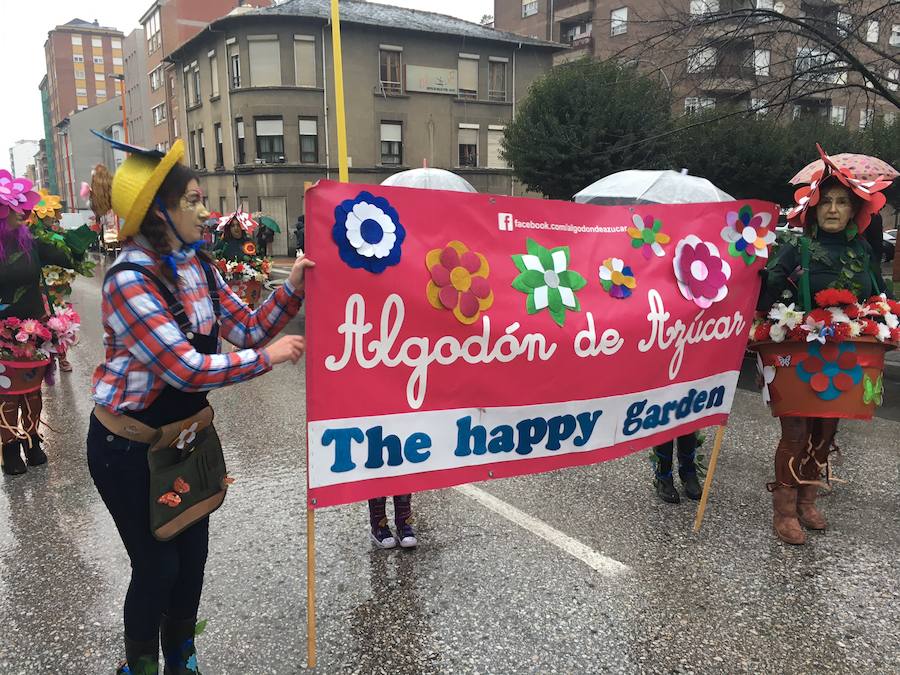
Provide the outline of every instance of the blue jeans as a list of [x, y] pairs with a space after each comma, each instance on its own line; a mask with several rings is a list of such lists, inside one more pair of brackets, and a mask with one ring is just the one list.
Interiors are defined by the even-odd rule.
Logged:
[[173, 619], [191, 619], [196, 617], [201, 595], [208, 548], [208, 518], [199, 521], [168, 542], [157, 541], [151, 533], [149, 510], [149, 471], [146, 454], [149, 446], [110, 433], [92, 413], [87, 441], [88, 466], [95, 485], [112, 517], [131, 561], [132, 573], [124, 605], [124, 620], [125, 634], [134, 641], [150, 641], [158, 639], [160, 622], [163, 614]]

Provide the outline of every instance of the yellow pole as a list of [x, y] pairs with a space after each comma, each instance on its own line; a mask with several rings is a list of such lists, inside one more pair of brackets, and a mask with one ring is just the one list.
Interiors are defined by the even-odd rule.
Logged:
[[332, 45], [333, 55], [337, 136], [338, 146], [339, 176], [340, 182], [349, 182], [344, 94], [343, 79], [340, 22], [339, 15], [338, 0], [331, 0]]
[[307, 508], [307, 620], [308, 624], [307, 647], [307, 667], [311, 669], [316, 667], [317, 658], [316, 645], [316, 595], [315, 572], [315, 529], [314, 512], [313, 508]]
[[694, 527], [694, 533], [699, 532], [701, 527], [707, 503], [708, 496], [715, 471], [718, 457], [724, 435], [725, 425], [719, 426], [715, 437], [714, 446], [711, 456], [705, 479], [703, 491], [698, 510], [696, 515]]

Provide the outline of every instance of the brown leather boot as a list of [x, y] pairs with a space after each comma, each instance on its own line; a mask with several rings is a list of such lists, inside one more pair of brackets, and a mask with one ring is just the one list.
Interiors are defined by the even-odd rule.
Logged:
[[803, 545], [806, 541], [806, 536], [800, 525], [797, 510], [797, 502], [798, 490], [794, 487], [778, 486], [773, 489], [773, 526], [778, 537], [786, 543], [794, 545]]
[[816, 508], [816, 501], [818, 490], [818, 485], [800, 485], [797, 489], [798, 491], [797, 506], [798, 517], [801, 524], [809, 529], [818, 530], [825, 530], [827, 527], [827, 522], [823, 514]]

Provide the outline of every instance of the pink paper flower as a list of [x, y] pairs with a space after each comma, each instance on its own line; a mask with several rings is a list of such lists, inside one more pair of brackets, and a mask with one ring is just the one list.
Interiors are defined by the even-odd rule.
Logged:
[[21, 323], [21, 330], [26, 333], [30, 335], [36, 333], [39, 325], [37, 321], [33, 319], [27, 319]]
[[674, 272], [682, 295], [702, 309], [706, 309], [727, 296], [727, 283], [731, 275], [731, 266], [720, 255], [715, 245], [701, 240], [696, 235], [689, 235], [677, 244], [673, 262]]
[[30, 211], [40, 200], [40, 194], [32, 190], [32, 182], [25, 178], [17, 178], [13, 176], [6, 169], [0, 169], [0, 204], [19, 213]]
[[25, 343], [29, 341], [29, 335], [23, 331], [20, 330], [15, 336], [15, 337], [18, 342]]

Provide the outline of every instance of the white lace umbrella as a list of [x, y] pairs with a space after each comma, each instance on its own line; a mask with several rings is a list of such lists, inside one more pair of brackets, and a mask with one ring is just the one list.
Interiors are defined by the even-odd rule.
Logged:
[[708, 180], [700, 177], [688, 175], [686, 170], [679, 172], [674, 171], [626, 170], [609, 175], [595, 182], [574, 195], [574, 202], [601, 205], [629, 205], [645, 203], [662, 203], [667, 204], [733, 201], [733, 197], [718, 188]]
[[434, 168], [417, 168], [396, 173], [382, 181], [381, 185], [390, 186], [440, 190], [463, 192], [478, 192], [467, 180], [458, 175], [446, 170]]

